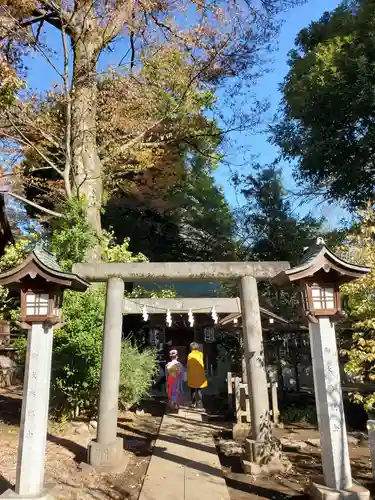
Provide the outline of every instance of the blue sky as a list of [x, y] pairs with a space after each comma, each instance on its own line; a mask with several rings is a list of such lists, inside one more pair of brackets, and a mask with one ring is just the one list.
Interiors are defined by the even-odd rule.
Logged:
[[[236, 139], [240, 145], [250, 151], [252, 155], [256, 155], [258, 163], [265, 164], [271, 162], [278, 154], [277, 149], [268, 143], [266, 129], [267, 123], [277, 110], [280, 99], [279, 86], [288, 70], [287, 63], [287, 53], [293, 48], [295, 37], [301, 29], [308, 26], [311, 21], [318, 20], [324, 11], [334, 9], [340, 2], [336, 0], [309, 0], [304, 5], [293, 9], [281, 16], [284, 22], [278, 41], [278, 49], [273, 55], [273, 60], [270, 66], [270, 72], [260, 79], [254, 90], [257, 99], [269, 99], [270, 107], [264, 122], [253, 135], [243, 134]], [[60, 85], [61, 81], [55, 71], [45, 62], [44, 58], [36, 56], [28, 60], [29, 71], [28, 76], [28, 84], [30, 88], [37, 89], [42, 92], [50, 88], [55, 84]], [[230, 182], [231, 173], [227, 166], [222, 166], [215, 173], [216, 180], [223, 188], [228, 201], [235, 209], [241, 201], [241, 197], [236, 192]], [[326, 216], [330, 226], [336, 226], [341, 218], [349, 215], [338, 207], [324, 205], [319, 207], [312, 205], [307, 205], [296, 209], [302, 214], [312, 210]], [[47, 33], [49, 46], [57, 52], [52, 56], [58, 65], [61, 60], [59, 56], [61, 44], [60, 34], [54, 28], [49, 28]], [[123, 44], [117, 44], [113, 52], [105, 54], [105, 65], [118, 63], [126, 49]], [[284, 182], [287, 188], [293, 189], [294, 185], [291, 172], [292, 168], [289, 164], [284, 164]], [[231, 160], [236, 160], [236, 151], [231, 150]], [[249, 167], [243, 166], [238, 170], [244, 174]], [[243, 163], [242, 156], [232, 163]]]
[[[279, 85], [288, 71], [287, 60], [287, 54], [293, 48], [296, 35], [302, 29], [306, 27], [313, 21], [319, 19], [323, 12], [332, 10], [341, 3], [337, 0], [309, 0], [305, 5], [290, 10], [282, 15], [284, 22], [279, 38], [277, 51], [273, 56], [273, 62], [270, 66], [271, 71], [261, 78], [255, 89], [255, 96], [260, 99], [268, 99], [270, 103], [270, 109], [266, 117], [265, 123], [251, 136], [242, 135], [240, 142], [247, 147], [250, 146], [252, 154], [257, 155], [257, 161], [261, 164], [271, 162], [278, 154], [277, 149], [268, 143], [266, 134], [264, 130], [268, 121], [277, 110], [280, 99]], [[327, 217], [331, 226], [335, 226], [343, 216], [349, 215], [338, 207], [324, 205], [320, 207], [310, 205], [297, 209], [303, 214], [310, 210], [318, 211]], [[230, 175], [227, 167], [223, 166], [216, 173], [216, 180], [223, 186], [227, 199], [232, 206], [236, 207], [241, 198], [229, 183]], [[294, 185], [291, 173], [292, 167], [286, 163], [283, 167], [284, 175], [284, 182], [287, 188], [293, 189]], [[241, 171], [246, 172], [246, 166]]]

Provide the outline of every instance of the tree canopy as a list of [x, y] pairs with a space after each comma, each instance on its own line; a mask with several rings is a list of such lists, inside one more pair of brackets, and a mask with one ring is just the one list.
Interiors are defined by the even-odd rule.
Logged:
[[[144, 253], [153, 261], [196, 261], [235, 260], [234, 225], [234, 218], [221, 190], [216, 186], [212, 173], [211, 159], [196, 153], [186, 158], [186, 167], [183, 173], [168, 190], [164, 190], [164, 196], [159, 196], [163, 189], [164, 177], [155, 176], [152, 190], [144, 192], [140, 182], [137, 191], [109, 199], [103, 218], [104, 227], [111, 227], [119, 240], [130, 238], [131, 251]], [[156, 172], [149, 170], [149, 176]]]
[[[97, 234], [101, 234], [101, 211], [106, 194], [104, 176], [111, 162], [108, 152], [114, 155], [114, 164], [130, 166], [136, 152], [136, 168], [147, 164], [158, 156], [163, 164], [166, 143], [173, 137], [185, 137], [186, 131], [170, 127], [184, 110], [185, 102], [191, 110], [185, 117], [191, 118], [197, 131], [194, 109], [207, 107], [213, 93], [220, 87], [223, 91], [221, 105], [210, 111], [210, 115], [220, 119], [221, 136], [227, 130], [246, 130], [254, 121], [254, 107], [243, 105], [243, 88], [252, 84], [260, 70], [261, 51], [270, 47], [279, 26], [277, 15], [280, 10], [300, 2], [287, 0], [237, 1], [195, 0], [168, 1], [150, 0], [139, 2], [123, 0], [117, 2], [97, 1], [88, 3], [84, 0], [55, 2], [48, 0], [6, 0], [1, 7], [1, 24], [5, 27], [4, 42], [6, 49], [24, 44], [29, 55], [38, 54], [56, 73], [60, 90], [60, 132], [56, 138], [56, 128], [50, 125], [48, 105], [41, 121], [40, 102], [48, 100], [55, 91], [51, 89], [47, 96], [26, 95], [9, 111], [0, 117], [0, 137], [7, 152], [12, 148], [22, 156], [25, 144], [51, 169], [54, 182], [60, 182], [62, 194], [68, 198], [79, 195], [85, 197], [87, 218]], [[120, 40], [126, 52], [119, 55], [118, 64], [111, 67], [105, 64], [105, 51], [113, 51]], [[101, 75], [112, 73], [111, 85], [100, 87], [98, 60], [101, 60]], [[195, 91], [198, 84], [206, 94], [194, 102]], [[117, 97], [116, 108], [110, 98], [108, 107], [101, 97], [105, 95]], [[174, 54], [175, 59], [166, 66], [163, 62], [166, 54]], [[198, 137], [187, 134], [186, 143], [195, 143]], [[166, 74], [174, 85], [160, 85]], [[150, 80], [145, 79], [143, 72], [147, 67], [152, 74]], [[53, 38], [62, 40], [59, 48], [53, 47]], [[99, 107], [103, 113], [100, 122], [103, 127], [98, 126]], [[90, 257], [94, 260], [101, 257], [98, 251]], [[33, 127], [34, 136], [24, 132]], [[107, 157], [103, 157], [101, 148], [106, 148]], [[52, 37], [52, 32], [57, 30], [59, 37]], [[46, 145], [40, 149], [40, 137]], [[122, 74], [128, 79], [123, 85]], [[59, 58], [50, 57], [56, 51]], [[199, 134], [208, 134], [204, 128]], [[215, 127], [211, 133], [218, 134]]]
[[243, 178], [240, 184], [240, 188], [245, 198], [246, 202], [237, 213], [240, 226], [240, 232], [245, 252], [250, 260], [281, 260], [290, 261], [293, 266], [301, 259], [305, 248], [311, 245], [322, 230], [323, 218], [315, 218], [311, 214], [301, 217], [293, 208], [284, 189], [282, 181], [282, 171], [274, 164], [264, 166], [256, 165], [253, 173]]
[[341, 201], [351, 208], [359, 207], [374, 197], [375, 161], [373, 146], [375, 135], [375, 78], [373, 69], [375, 61], [375, 2], [371, 0], [358, 0], [354, 2], [345, 2], [332, 12], [326, 12], [319, 21], [300, 31], [296, 39], [295, 48], [289, 53], [289, 71], [281, 86], [283, 98], [281, 103], [282, 119], [273, 129], [275, 143], [280, 146], [283, 157], [296, 162], [295, 175], [297, 180], [303, 188], [302, 192], [315, 195], [323, 193], [327, 199]]
[[[216, 150], [220, 142], [221, 132], [212, 118], [206, 117], [204, 113], [211, 108], [214, 97], [213, 93], [205, 89], [198, 81], [192, 83], [186, 92], [191, 76], [191, 67], [183, 54], [175, 49], [170, 48], [144, 58], [142, 65], [130, 75], [113, 73], [98, 81], [98, 99], [96, 127], [99, 132], [97, 140], [97, 150], [102, 166], [103, 206], [110, 199], [129, 195], [144, 196], [151, 194], [154, 201], [159, 198], [162, 205], [165, 192], [183, 176], [185, 167], [184, 160], [188, 153], [197, 151], [213, 159], [220, 158]], [[23, 140], [20, 149], [16, 148], [14, 153], [19, 159], [13, 168], [17, 173], [18, 189], [27, 199], [37, 201], [39, 206], [58, 212], [59, 206], [66, 199], [66, 187], [60, 174], [64, 169], [65, 158], [64, 154], [66, 115], [64, 108], [64, 95], [54, 92], [41, 99], [31, 99], [28, 103], [28, 117], [15, 111], [11, 118], [13, 123], [12, 132], [17, 136], [21, 130]], [[46, 126], [54, 140], [54, 144], [44, 137]], [[34, 209], [29, 212], [35, 216], [39, 213]]]
[[[337, 253], [347, 260], [360, 265], [365, 265], [371, 268], [371, 272], [363, 278], [352, 282], [341, 287], [341, 293], [349, 320], [354, 328], [351, 344], [343, 350], [348, 359], [345, 369], [352, 377], [360, 382], [373, 382], [375, 378], [375, 310], [374, 302], [375, 286], [375, 220], [373, 207], [369, 206], [364, 210], [359, 212], [356, 216], [353, 224], [346, 236], [344, 244], [337, 248]], [[366, 412], [375, 412], [375, 393], [365, 394], [358, 393], [354, 395], [356, 402], [363, 404]]]
[[[310, 214], [302, 216], [295, 210], [284, 188], [282, 178], [282, 172], [276, 162], [269, 165], [254, 165], [252, 173], [244, 177], [235, 179], [237, 185], [245, 199], [245, 203], [235, 212], [237, 228], [238, 243], [237, 254], [242, 260], [259, 261], [289, 261], [292, 265], [296, 265], [303, 255], [305, 248], [310, 246], [323, 231], [324, 218], [317, 218]], [[299, 295], [297, 290], [281, 290], [275, 287], [269, 282], [264, 282], [259, 284], [262, 305], [272, 310], [291, 320], [299, 320]]]

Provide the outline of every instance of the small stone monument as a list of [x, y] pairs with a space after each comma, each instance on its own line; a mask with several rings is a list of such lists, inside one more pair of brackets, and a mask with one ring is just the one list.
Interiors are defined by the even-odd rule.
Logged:
[[288, 284], [297, 284], [301, 285], [302, 302], [305, 313], [309, 321], [310, 344], [312, 361], [316, 404], [322, 453], [322, 462], [324, 477], [324, 484], [311, 483], [311, 498], [340, 500], [345, 498], [365, 500], [370, 499], [369, 491], [353, 482], [351, 472], [340, 376], [334, 321], [341, 317], [341, 308], [339, 286], [364, 276], [370, 272], [369, 268], [350, 264], [342, 260], [327, 248], [322, 238], [318, 238], [316, 245], [307, 251], [301, 265], [282, 272], [274, 278], [274, 283], [280, 286]]
[[5, 499], [25, 499], [48, 500], [53, 498], [49, 488], [44, 485], [44, 469], [48, 420], [53, 334], [53, 328], [59, 327], [63, 290], [68, 289], [79, 291], [85, 291], [90, 284], [78, 276], [73, 274], [63, 272], [60, 268], [52, 255], [45, 251], [41, 247], [37, 247], [20, 265], [0, 275], [0, 285], [19, 291], [21, 295], [21, 303], [20, 324], [23, 328], [28, 330], [28, 343], [25, 370], [17, 465], [15, 490], [7, 490], [0, 498]]

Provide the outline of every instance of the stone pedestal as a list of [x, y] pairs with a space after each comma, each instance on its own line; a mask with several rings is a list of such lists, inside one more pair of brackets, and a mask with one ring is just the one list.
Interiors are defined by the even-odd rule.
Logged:
[[42, 499], [52, 498], [44, 484], [44, 472], [48, 419], [53, 337], [52, 327], [46, 328], [40, 323], [34, 323], [28, 335], [28, 344], [25, 371], [18, 454], [15, 492], [8, 490], [0, 498], [19, 498]]
[[117, 425], [120, 371], [124, 291], [124, 283], [122, 279], [115, 277], [108, 279], [106, 299], [101, 372], [97, 438], [88, 445], [88, 463], [98, 469], [117, 469], [124, 458], [122, 439], [117, 439]]
[[20, 495], [18, 494], [14, 491], [9, 489], [4, 493], [0, 496], [1, 500], [53, 500], [56, 498], [53, 494], [53, 486], [49, 487], [47, 486], [37, 495], [30, 496], [26, 495]]
[[270, 440], [267, 444], [263, 444], [251, 439], [245, 439], [245, 448], [246, 460], [241, 461], [244, 472], [255, 476], [261, 474], [271, 475], [281, 473], [289, 472], [292, 466], [289, 461], [282, 458], [279, 448], [278, 440]]
[[271, 438], [271, 433], [269, 413], [269, 404], [266, 372], [264, 356], [264, 351], [257, 285], [255, 278], [247, 276], [241, 279], [241, 304], [243, 331], [243, 342], [247, 366], [248, 388], [248, 392], [250, 407], [252, 438], [256, 445], [254, 449], [260, 452], [267, 449], [269, 443]]
[[[334, 326], [329, 317], [320, 317], [317, 323], [310, 323], [309, 328], [316, 404], [322, 453], [322, 462], [324, 478], [324, 486], [316, 485], [312, 489], [312, 497], [336, 499], [343, 498], [363, 498], [353, 495], [353, 485], [350, 464], [346, 427], [344, 412], [335, 330]], [[350, 496], [344, 497], [342, 492], [350, 492]]]
[[365, 488], [357, 483], [353, 482], [352, 486], [344, 490], [335, 490], [322, 485], [316, 483], [312, 483], [310, 487], [310, 497], [316, 500], [370, 500], [370, 492]]
[[94, 467], [98, 472], [113, 472], [116, 470], [123, 470], [126, 468], [125, 455], [123, 449], [123, 438], [116, 438], [115, 441], [106, 444], [95, 441], [90, 441], [88, 448], [88, 463]]

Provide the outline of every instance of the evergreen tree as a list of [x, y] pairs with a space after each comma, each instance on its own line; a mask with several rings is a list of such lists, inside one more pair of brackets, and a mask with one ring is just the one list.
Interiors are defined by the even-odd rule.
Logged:
[[302, 217], [294, 210], [284, 189], [282, 182], [281, 171], [274, 163], [263, 168], [259, 165], [255, 166], [253, 173], [241, 180], [241, 191], [245, 198], [246, 202], [239, 212], [240, 226], [244, 250], [250, 260], [281, 260], [288, 261], [293, 265], [297, 264], [304, 252], [304, 248], [310, 246], [321, 232], [324, 219], [313, 217], [310, 213]]

